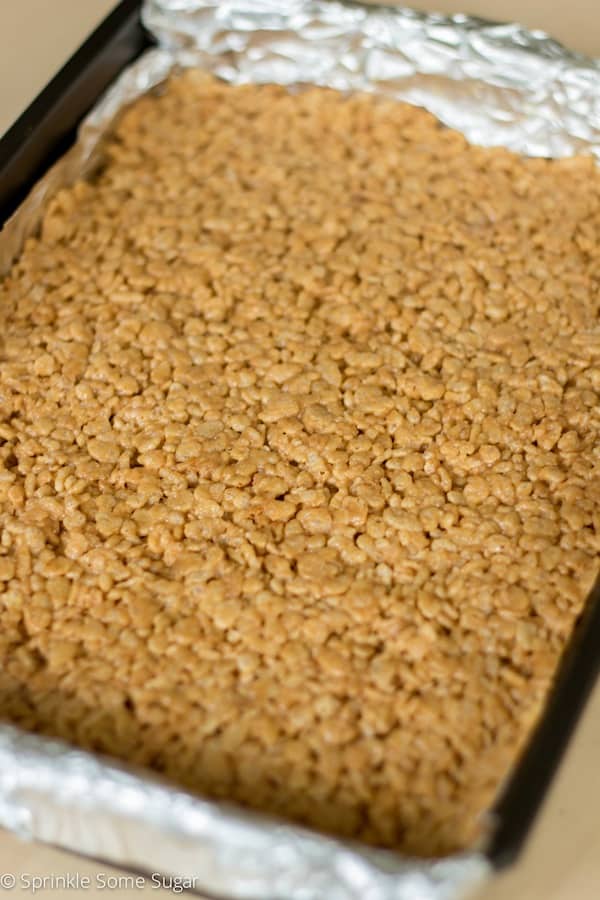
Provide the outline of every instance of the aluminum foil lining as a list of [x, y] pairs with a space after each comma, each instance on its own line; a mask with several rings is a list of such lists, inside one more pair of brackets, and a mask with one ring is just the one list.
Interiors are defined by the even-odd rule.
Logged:
[[563, 157], [585, 152], [600, 158], [600, 62], [570, 52], [541, 32], [527, 30], [515, 24], [493, 24], [461, 14], [449, 17], [406, 9], [331, 0], [143, 0], [142, 22], [161, 47], [147, 52], [121, 76], [82, 124], [78, 143], [42, 180], [2, 231], [0, 242], [0, 275], [6, 272], [20, 251], [26, 237], [37, 229], [49, 198], [61, 187], [91, 173], [101, 160], [101, 141], [121, 108], [165, 80], [174, 69], [197, 65], [230, 82], [313, 83], [346, 91], [357, 90], [376, 92], [426, 108], [447, 125], [460, 131], [474, 144], [505, 147], [530, 156]]
[[527, 155], [560, 157], [588, 151], [600, 156], [600, 63], [568, 52], [541, 32], [529, 32], [517, 25], [494, 25], [462, 15], [428, 15], [405, 9], [321, 0], [148, 0], [144, 12], [144, 23], [166, 46], [195, 50], [202, 65], [229, 82], [315, 83], [345, 90], [365, 90], [384, 94], [427, 108], [446, 124], [463, 132], [472, 143], [490, 146], [499, 145]]
[[434, 862], [403, 860], [389, 852], [365, 850], [234, 808], [205, 801], [95, 755], [66, 747], [62, 742], [34, 737], [9, 726], [0, 729], [0, 824], [27, 835], [126, 867], [171, 875], [198, 891], [206, 890], [213, 896], [259, 900], [451, 900], [459, 887], [471, 886], [487, 873], [486, 860], [473, 853]]
[[[85, 119], [74, 147], [43, 177], [0, 234], [0, 274], [8, 269], [29, 236], [35, 233], [49, 199], [61, 188], [91, 174], [102, 162], [102, 143], [122, 108], [181, 68], [198, 65], [231, 82], [317, 83], [346, 91], [369, 90], [424, 106], [476, 144], [502, 146], [529, 155], [556, 157], [588, 152], [600, 158], [600, 64], [569, 52], [539, 32], [529, 32], [515, 25], [494, 25], [460, 15], [449, 18], [406, 10], [321, 0], [145, 0], [142, 20], [160, 44], [129, 66]], [[0, 726], [0, 824], [26, 837], [38, 839], [128, 868], [166, 874], [198, 892], [244, 900], [453, 900], [489, 874], [490, 865], [481, 849], [436, 861], [415, 860], [337, 840], [229, 806], [199, 799], [142, 771], [6, 726]]]

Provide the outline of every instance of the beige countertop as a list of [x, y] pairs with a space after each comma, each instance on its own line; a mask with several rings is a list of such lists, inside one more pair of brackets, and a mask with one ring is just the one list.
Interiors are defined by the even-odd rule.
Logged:
[[[520, 862], [477, 894], [476, 900], [600, 900], [600, 684], [592, 697]], [[0, 135], [11, 123], [115, 2], [110, 0], [0, 0]], [[65, 890], [48, 885], [36, 895], [51, 900], [84, 895], [90, 898], [105, 896], [107, 892], [118, 898], [166, 897], [173, 894], [149, 882], [144, 887], [128, 890], [108, 878], [123, 875], [103, 866], [41, 845], [25, 843], [0, 830], [0, 893], [9, 893], [2, 886], [1, 872], [15, 875], [14, 897], [31, 894], [27, 887], [32, 875], [57, 876], [76, 873], [90, 878], [90, 888]], [[569, 4], [550, 0], [470, 0], [464, 3], [445, 0], [413, 1], [412, 5], [422, 9], [436, 8], [441, 11], [461, 11], [502, 20], [516, 19], [530, 27], [543, 28], [572, 48], [600, 56], [600, 6], [596, 0], [570, 0]]]

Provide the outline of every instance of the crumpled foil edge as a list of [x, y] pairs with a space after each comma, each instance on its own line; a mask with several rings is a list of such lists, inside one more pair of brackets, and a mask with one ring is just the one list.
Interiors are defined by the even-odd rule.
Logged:
[[228, 805], [204, 800], [111, 760], [69, 747], [61, 741], [33, 736], [11, 726], [1, 726], [0, 731], [0, 824], [27, 838], [34, 838], [135, 870], [160, 873], [187, 882], [195, 891], [244, 900], [450, 900], [487, 877], [490, 867], [483, 854], [467, 853], [432, 862], [403, 858], [391, 852], [374, 850], [336, 840]]
[[159, 48], [147, 51], [120, 76], [81, 125], [77, 144], [42, 178], [0, 233], [0, 276], [6, 273], [21, 251], [26, 238], [38, 228], [49, 201], [59, 188], [89, 175], [101, 162], [102, 142], [121, 109], [165, 80], [173, 71], [196, 65], [231, 83], [274, 82], [288, 85], [311, 83], [347, 91], [375, 92], [426, 108], [448, 126], [462, 132], [470, 142], [484, 146], [501, 146], [525, 155], [558, 158], [587, 152], [600, 160], [600, 62], [569, 51], [540, 31], [529, 31], [516, 24], [493, 24], [461, 14], [448, 17], [411, 10], [335, 0], [145, 0], [141, 17], [146, 28], [158, 40]]
[[494, 24], [460, 14], [448, 17], [396, 7], [327, 0], [147, 0], [143, 13], [144, 25], [167, 47], [196, 51], [202, 65], [220, 77], [236, 83], [252, 81], [294, 84], [304, 81], [345, 90], [373, 91], [426, 108], [447, 125], [464, 133], [470, 142], [487, 146], [503, 146], [525, 155], [559, 157], [588, 152], [600, 157], [600, 63], [567, 50], [540, 31], [531, 32], [515, 24]]
[[[600, 64], [569, 52], [540, 32], [529, 32], [515, 25], [493, 25], [460, 14], [452, 17], [328, 0], [145, 0], [142, 21], [160, 42], [125, 70], [82, 123], [75, 145], [39, 182], [0, 234], [0, 274], [6, 272], [39, 226], [48, 203], [58, 190], [94, 173], [101, 164], [103, 143], [122, 109], [180, 69], [195, 65], [231, 82], [317, 83], [345, 91], [368, 90], [423, 106], [478, 145], [501, 146], [527, 155], [557, 157], [589, 152], [600, 159]], [[326, 837], [227, 805], [203, 800], [167, 784], [151, 774], [9, 726], [0, 726], [0, 824], [21, 834], [133, 869], [159, 872], [190, 881], [194, 889], [241, 900], [443, 900], [451, 900], [488, 875], [492, 865], [478, 850], [435, 861], [415, 860]]]

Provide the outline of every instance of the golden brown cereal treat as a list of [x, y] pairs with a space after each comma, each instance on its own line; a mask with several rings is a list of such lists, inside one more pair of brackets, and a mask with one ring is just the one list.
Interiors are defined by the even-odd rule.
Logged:
[[600, 176], [591, 159], [524, 160], [504, 150], [475, 148], [421, 110], [389, 101], [313, 88], [293, 95], [276, 86], [229, 87], [190, 72], [126, 112], [109, 147], [107, 164], [96, 180], [61, 192], [0, 290], [5, 321], [0, 369], [0, 585], [0, 716], [19, 725], [150, 767], [205, 795], [224, 797], [332, 832], [417, 854], [442, 854], [468, 845], [539, 714], [558, 661], [598, 568]]

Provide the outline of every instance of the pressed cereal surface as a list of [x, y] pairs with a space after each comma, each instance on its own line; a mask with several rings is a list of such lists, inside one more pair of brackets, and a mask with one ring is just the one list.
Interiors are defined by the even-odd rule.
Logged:
[[193, 790], [404, 852], [436, 856], [468, 845], [538, 715], [562, 652], [598, 568], [599, 302], [600, 175], [591, 160], [525, 160], [501, 149], [477, 149], [422, 110], [371, 97], [312, 88], [294, 95], [274, 86], [227, 87], [193, 72], [171, 81], [161, 95], [142, 99], [124, 115], [107, 149], [107, 162], [94, 181], [61, 192], [0, 289], [3, 324], [0, 364], [0, 718], [153, 768]]

